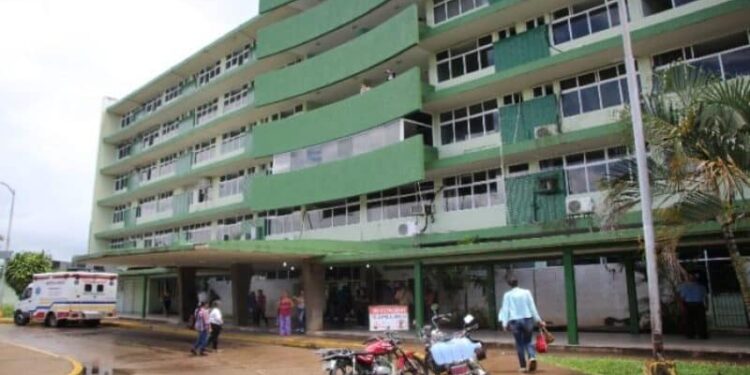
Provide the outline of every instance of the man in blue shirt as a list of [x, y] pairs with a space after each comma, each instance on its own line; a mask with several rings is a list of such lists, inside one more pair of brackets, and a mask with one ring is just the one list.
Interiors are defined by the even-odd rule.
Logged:
[[686, 336], [690, 339], [694, 338], [697, 334], [700, 339], [708, 339], [706, 317], [706, 302], [707, 292], [706, 287], [701, 284], [697, 281], [698, 277], [696, 274], [689, 274], [687, 280], [678, 286], [678, 293], [680, 298], [684, 305], [686, 314], [686, 321], [685, 330]]
[[531, 291], [518, 287], [518, 279], [512, 278], [507, 281], [512, 289], [504, 294], [502, 306], [497, 319], [502, 323], [504, 330], [510, 330], [514, 336], [520, 367], [522, 372], [526, 371], [531, 372], [535, 371], [537, 367], [536, 352], [532, 340], [535, 323], [543, 327], [547, 324], [539, 316]]

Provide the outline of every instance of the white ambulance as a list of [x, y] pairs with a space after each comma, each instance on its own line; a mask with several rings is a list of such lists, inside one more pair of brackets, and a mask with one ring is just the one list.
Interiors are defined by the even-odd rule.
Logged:
[[97, 326], [103, 320], [116, 318], [116, 307], [117, 275], [113, 273], [69, 272], [57, 272], [38, 274], [34, 275], [32, 283], [25, 289], [15, 308], [14, 321], [17, 325], [25, 325], [30, 321], [42, 322], [47, 326], [55, 327], [63, 325], [67, 322], [79, 321], [91, 326]]

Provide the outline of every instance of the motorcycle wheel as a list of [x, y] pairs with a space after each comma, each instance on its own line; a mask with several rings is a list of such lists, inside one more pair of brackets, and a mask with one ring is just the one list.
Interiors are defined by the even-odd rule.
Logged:
[[354, 371], [352, 367], [348, 365], [341, 363], [334, 368], [335, 369], [329, 370], [328, 375], [350, 375], [354, 373]]
[[407, 358], [404, 364], [404, 369], [401, 371], [401, 375], [427, 375], [428, 373], [426, 366], [419, 359], [415, 358]]

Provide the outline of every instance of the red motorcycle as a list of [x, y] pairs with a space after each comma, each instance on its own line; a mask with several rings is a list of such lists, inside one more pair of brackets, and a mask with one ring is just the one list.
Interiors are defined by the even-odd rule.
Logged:
[[361, 351], [353, 351], [349, 349], [327, 349], [319, 352], [324, 363], [323, 369], [327, 375], [420, 375], [425, 373], [423, 364], [415, 357], [413, 352], [405, 351], [401, 346], [401, 340], [393, 332], [386, 332], [385, 337], [379, 336], [372, 337], [364, 342], [365, 348]]

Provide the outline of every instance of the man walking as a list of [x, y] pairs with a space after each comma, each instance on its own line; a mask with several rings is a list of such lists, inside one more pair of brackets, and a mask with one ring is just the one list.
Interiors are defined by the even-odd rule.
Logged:
[[295, 332], [302, 334], [306, 333], [305, 332], [305, 303], [304, 290], [300, 290], [299, 295], [293, 299], [296, 305], [295, 310], [296, 308], [297, 328]]
[[213, 305], [209, 315], [209, 321], [211, 330], [207, 345], [210, 344], [212, 345], [214, 352], [218, 352], [218, 339], [222, 329], [223, 323], [223, 317], [220, 308], [221, 303], [219, 299], [213, 302]]
[[193, 314], [195, 322], [194, 327], [198, 335], [195, 343], [190, 352], [194, 355], [205, 355], [205, 349], [207, 344], [208, 336], [210, 332], [209, 314], [206, 301], [202, 301]]
[[686, 315], [686, 323], [685, 332], [688, 339], [693, 339], [697, 334], [700, 339], [708, 339], [706, 316], [706, 302], [707, 292], [706, 287], [698, 282], [698, 278], [696, 274], [689, 274], [687, 280], [678, 286], [678, 293], [685, 307]]
[[518, 287], [518, 280], [514, 278], [507, 280], [511, 290], [504, 294], [502, 306], [497, 319], [502, 323], [503, 329], [511, 331], [514, 336], [521, 372], [534, 372], [537, 368], [536, 353], [532, 338], [535, 323], [542, 327], [547, 325], [539, 316], [533, 297], [529, 290]]

